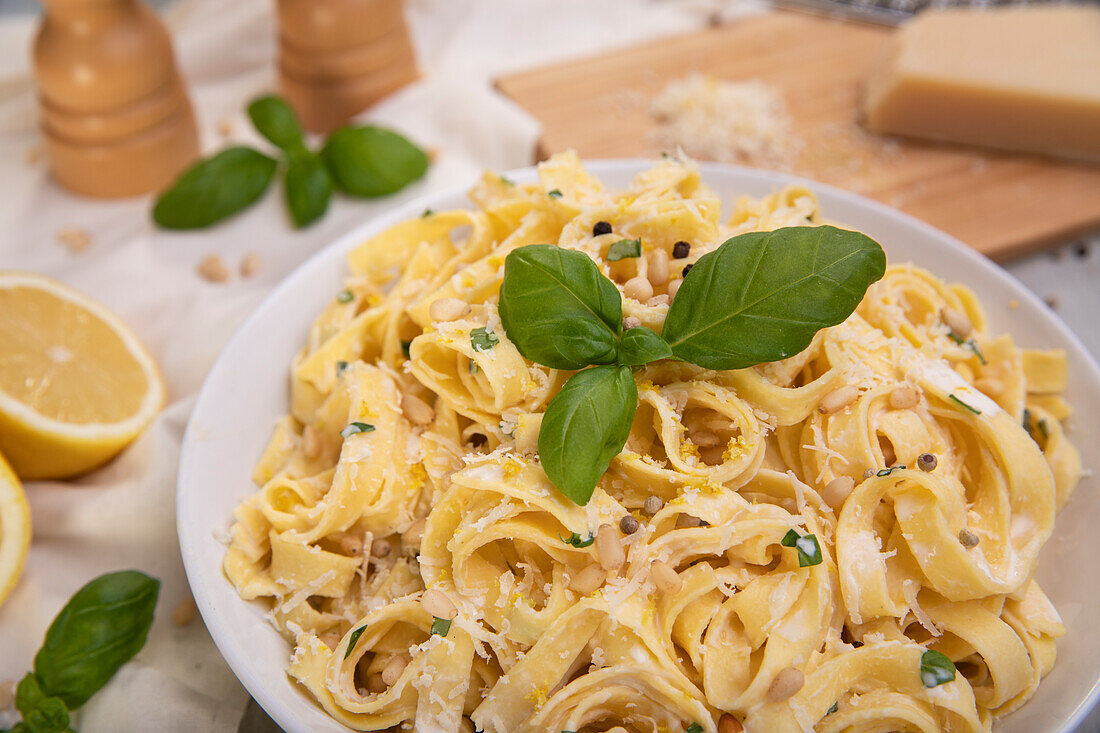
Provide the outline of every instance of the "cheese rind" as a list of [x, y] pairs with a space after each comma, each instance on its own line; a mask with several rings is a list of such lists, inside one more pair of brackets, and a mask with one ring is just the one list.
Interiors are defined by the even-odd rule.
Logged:
[[1100, 7], [1063, 5], [930, 11], [920, 14], [900, 30], [884, 57], [873, 71], [865, 89], [863, 112], [865, 126], [873, 132], [1100, 161]]

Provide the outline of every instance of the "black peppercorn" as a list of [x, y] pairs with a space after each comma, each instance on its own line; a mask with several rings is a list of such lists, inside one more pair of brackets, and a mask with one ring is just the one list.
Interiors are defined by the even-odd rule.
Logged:
[[685, 241], [677, 241], [673, 247], [672, 254], [675, 259], [682, 259], [687, 257], [690, 252], [690, 244]]
[[682, 277], [686, 277], [694, 265], [690, 263], [686, 265], [685, 265], [682, 271]]
[[611, 233], [612, 232], [612, 228], [611, 224], [605, 221], [598, 221], [593, 228], [593, 235], [598, 236]]

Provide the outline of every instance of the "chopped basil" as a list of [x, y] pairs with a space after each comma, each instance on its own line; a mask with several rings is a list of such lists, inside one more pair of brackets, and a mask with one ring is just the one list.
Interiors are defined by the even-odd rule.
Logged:
[[356, 434], [370, 432], [375, 430], [374, 426], [370, 424], [361, 422], [352, 422], [339, 432], [344, 439]]
[[798, 555], [799, 567], [804, 567], [817, 565], [823, 562], [821, 551], [816, 536], [812, 534], [802, 535], [792, 528], [784, 536], [780, 542], [783, 546], [796, 548]]
[[431, 216], [434, 212], [431, 208], [427, 208], [421, 213], [421, 218], [427, 218]]
[[470, 360], [468, 366], [469, 374], [474, 375], [478, 373], [480, 369], [478, 365], [475, 360]]
[[953, 332], [949, 332], [948, 337], [958, 345], [967, 347], [969, 349], [977, 356], [981, 364], [985, 365], [988, 363], [981, 351], [977, 343], [973, 338], [965, 340], [958, 336]]
[[837, 712], [838, 708], [838, 703], [834, 702], [834, 703], [831, 707], [827, 712], [826, 715], [829, 715]]
[[972, 413], [976, 415], [981, 414], [981, 411], [968, 404], [953, 394], [948, 396], [949, 400], [954, 402], [961, 406]]
[[471, 343], [475, 351], [487, 351], [491, 349], [499, 343], [499, 339], [494, 332], [490, 331], [485, 327], [478, 327], [470, 331]]
[[500, 175], [499, 177], [501, 181], [505, 184], [509, 186], [515, 186], [514, 181], [503, 175]]
[[609, 246], [607, 258], [608, 261], [618, 261], [623, 259], [640, 257], [641, 253], [641, 243], [640, 239], [620, 239]]
[[452, 624], [452, 621], [433, 616], [433, 621], [431, 627], [430, 635], [438, 635], [446, 637], [448, 634]]
[[336, 299], [339, 303], [346, 304], [352, 301], [355, 298], [350, 290], [345, 289], [340, 292], [336, 297]]
[[567, 539], [558, 535], [563, 542], [574, 547], [579, 548], [587, 547], [593, 544], [595, 540], [594, 536], [590, 533], [587, 539], [582, 539], [580, 534], [574, 532]]
[[692, 722], [686, 729], [686, 733], [703, 733], [704, 728], [700, 724], [696, 722]]
[[907, 469], [905, 465], [897, 465], [895, 466], [877, 471], [875, 475], [879, 477], [883, 477], [888, 476], [895, 471]]
[[556, 198], [561, 198], [563, 194], [559, 189], [555, 188], [548, 192], [548, 196]]
[[922, 654], [920, 662], [920, 676], [925, 687], [932, 688], [953, 681], [956, 676], [956, 668], [952, 661], [946, 656], [938, 651], [928, 650]]
[[349, 366], [349, 362], [342, 360], [338, 360], [336, 363], [336, 374], [339, 375], [343, 373]]
[[352, 631], [350, 635], [347, 647], [344, 654], [344, 659], [348, 658], [354, 649], [363, 632], [364, 632], [368, 626], [364, 625]]
[[411, 341], [407, 341], [401, 340], [401, 349], [403, 354], [406, 358], [410, 358], [410, 349]]

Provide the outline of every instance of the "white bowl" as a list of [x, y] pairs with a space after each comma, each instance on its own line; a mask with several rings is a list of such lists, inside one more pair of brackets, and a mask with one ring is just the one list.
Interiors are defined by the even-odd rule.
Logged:
[[[182, 447], [177, 496], [178, 531], [184, 565], [200, 612], [215, 643], [247, 690], [287, 733], [343, 731], [285, 672], [291, 649], [265, 618], [266, 605], [241, 600], [222, 572], [223, 544], [236, 505], [256, 490], [249, 476], [269, 437], [275, 419], [287, 412], [289, 364], [305, 340], [310, 324], [341, 286], [346, 273], [345, 254], [370, 236], [399, 221], [417, 216], [427, 208], [438, 210], [470, 206], [463, 188], [421, 198], [360, 226], [308, 260], [281, 283], [239, 329], [211, 369], [194, 408]], [[1072, 419], [1070, 436], [1090, 464], [1092, 447], [1100, 440], [1100, 369], [1068, 328], [1034, 295], [995, 264], [941, 231], [892, 209], [849, 192], [782, 174], [716, 164], [701, 164], [704, 179], [723, 197], [727, 212], [734, 195], [765, 195], [784, 185], [799, 181], [816, 192], [828, 218], [864, 232], [882, 244], [891, 262], [912, 261], [949, 280], [962, 281], [974, 289], [987, 309], [992, 333], [1009, 331], [1022, 346], [1066, 349], [1069, 355], [1069, 399], [1079, 411]], [[1100, 495], [1095, 477], [1085, 477], [1056, 523], [1055, 534], [1043, 550], [1037, 578], [1063, 616], [1069, 634], [1059, 643], [1057, 664], [1025, 708], [996, 725], [996, 733], [1068, 732], [1076, 729], [1100, 694], [1100, 573], [1093, 563], [1100, 555]], [[651, 166], [652, 160], [589, 161], [588, 168], [612, 188], [623, 188], [634, 174]], [[517, 182], [535, 179], [535, 169], [527, 168], [507, 174]], [[1020, 302], [1016, 311], [1008, 308], [1011, 299]]]

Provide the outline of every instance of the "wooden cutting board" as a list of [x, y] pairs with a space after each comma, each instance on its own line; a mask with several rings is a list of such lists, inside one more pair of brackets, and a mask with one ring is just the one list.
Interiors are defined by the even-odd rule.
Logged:
[[731, 81], [759, 79], [782, 90], [801, 149], [790, 169], [794, 173], [858, 192], [907, 212], [946, 231], [999, 261], [1100, 229], [1100, 166], [1079, 165], [1032, 157], [880, 138], [868, 134], [856, 123], [860, 86], [893, 30], [792, 12], [774, 12], [716, 27], [498, 79], [496, 86], [544, 124], [539, 157], [572, 148], [585, 158], [657, 156], [662, 150], [657, 121], [649, 111], [650, 101], [670, 81], [696, 72]]

